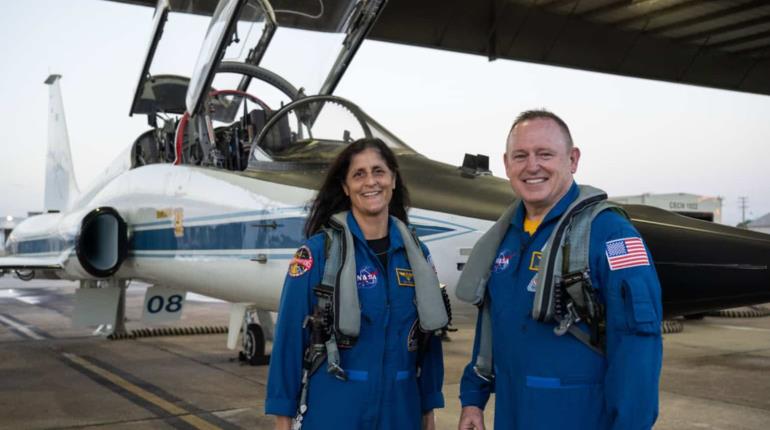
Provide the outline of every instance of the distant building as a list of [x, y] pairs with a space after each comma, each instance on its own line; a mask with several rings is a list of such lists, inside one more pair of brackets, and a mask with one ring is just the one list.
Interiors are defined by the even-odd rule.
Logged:
[[770, 212], [761, 217], [748, 223], [747, 228], [751, 230], [770, 234]]
[[684, 193], [654, 194], [646, 193], [641, 195], [609, 197], [612, 201], [625, 204], [639, 204], [657, 207], [687, 216], [712, 222], [721, 223], [722, 219], [722, 199], [719, 197], [710, 197]]

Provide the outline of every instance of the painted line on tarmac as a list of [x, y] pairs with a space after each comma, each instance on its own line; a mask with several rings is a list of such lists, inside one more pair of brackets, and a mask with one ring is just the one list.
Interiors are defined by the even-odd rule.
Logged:
[[714, 327], [729, 329], [746, 331], [769, 332], [770, 332], [770, 329], [753, 327], [738, 326], [719, 324], [704, 324], [706, 325]]
[[52, 337], [43, 332], [38, 329], [33, 329], [27, 324], [7, 314], [0, 314], [0, 324], [3, 324], [23, 338], [33, 340], [40, 340], [51, 339]]
[[136, 377], [92, 357], [85, 357], [70, 353], [62, 353], [63, 357], [69, 365], [87, 376], [96, 382], [158, 416], [167, 419], [167, 423], [178, 429], [221, 430], [233, 430], [240, 428], [208, 412], [204, 411], [177, 398], [156, 386], [141, 380]]

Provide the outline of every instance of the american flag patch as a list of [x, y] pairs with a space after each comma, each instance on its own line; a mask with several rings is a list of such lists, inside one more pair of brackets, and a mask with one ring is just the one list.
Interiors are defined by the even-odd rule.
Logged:
[[640, 266], [649, 266], [649, 261], [645, 247], [641, 239], [637, 237], [632, 237], [606, 242], [606, 253], [609, 266], [611, 271]]

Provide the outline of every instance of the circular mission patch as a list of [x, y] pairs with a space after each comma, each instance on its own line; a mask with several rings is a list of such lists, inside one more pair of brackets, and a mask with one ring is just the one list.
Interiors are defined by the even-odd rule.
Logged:
[[298, 277], [304, 274], [312, 268], [313, 264], [313, 258], [310, 249], [306, 246], [302, 245], [295, 253], [290, 263], [288, 271], [289, 276], [294, 277]]

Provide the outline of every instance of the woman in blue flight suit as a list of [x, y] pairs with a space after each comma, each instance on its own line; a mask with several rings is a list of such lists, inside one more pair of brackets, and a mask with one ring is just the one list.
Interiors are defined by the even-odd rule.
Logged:
[[[433, 409], [443, 407], [443, 361], [440, 341], [436, 335], [430, 336], [426, 352], [418, 354], [416, 338], [419, 333], [413, 276], [403, 243], [413, 238], [401, 237], [392, 216], [408, 224], [406, 209], [408, 196], [393, 153], [380, 139], [361, 139], [347, 146], [330, 167], [325, 181], [312, 204], [305, 228], [308, 240], [295, 254], [286, 277], [280, 305], [270, 365], [265, 409], [267, 414], [276, 415], [276, 429], [289, 429], [298, 410], [302, 379], [303, 354], [310, 341], [310, 329], [302, 326], [305, 318], [312, 313], [318, 300], [312, 289], [322, 281], [326, 257], [326, 236], [321, 230], [335, 213], [348, 210], [347, 223], [354, 240], [356, 283], [361, 313], [360, 334], [351, 348], [340, 348], [340, 364], [347, 376], [346, 381], [335, 378], [323, 365], [310, 377], [306, 411], [302, 418], [302, 429], [434, 429]], [[427, 249], [420, 244], [427, 258]]]

